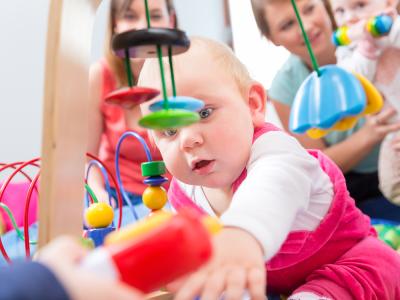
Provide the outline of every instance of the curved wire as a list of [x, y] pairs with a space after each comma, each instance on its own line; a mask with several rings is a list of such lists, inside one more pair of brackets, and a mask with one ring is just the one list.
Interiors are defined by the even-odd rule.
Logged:
[[[111, 195], [110, 191], [111, 191], [109, 179], [107, 173], [107, 172], [104, 167], [99, 161], [95, 160], [91, 160], [88, 164], [87, 170], [86, 173], [86, 182], [87, 184], [90, 172], [90, 171], [93, 165], [97, 166], [100, 170], [103, 176], [103, 177], [107, 192], [109, 196], [109, 203], [112, 207]], [[87, 194], [86, 192], [86, 199], [88, 200]], [[87, 203], [88, 205], [88, 201], [86, 201]]]
[[[0, 203], [4, 193], [4, 192], [9, 183], [16, 174], [20, 172], [20, 170], [24, 168], [25, 166], [34, 164], [35, 163], [40, 160], [40, 158], [36, 158], [23, 163], [15, 163], [10, 165], [22, 164], [12, 172], [3, 184], [0, 189]], [[0, 238], [0, 250], [3, 256], [7, 262], [11, 262], [10, 258], [7, 253], [2, 242], [1, 235]], [[2, 170], [7, 167], [6, 166], [0, 169]]]
[[38, 172], [32, 181], [29, 187], [26, 198], [24, 212], [24, 224], [23, 222], [24, 228], [24, 239], [25, 253], [27, 258], [31, 257], [30, 256], [30, 242], [27, 241], [31, 240], [29, 238], [29, 210], [31, 198], [33, 190], [34, 186], [35, 187], [40, 175], [40, 172]]
[[[25, 239], [24, 235], [20, 229], [19, 228], [12, 213], [10, 209], [6, 204], [2, 203], [0, 203], [0, 208], [1, 208], [5, 211], [9, 218], [12, 224], [12, 225], [16, 232], [18, 237], [22, 240], [24, 241]], [[37, 244], [37, 241], [29, 241], [30, 244]]]
[[113, 174], [111, 173], [109, 169], [99, 158], [94, 155], [90, 153], [86, 153], [86, 156], [92, 159], [97, 161], [102, 164], [102, 165], [110, 176], [112, 182], [116, 188], [117, 198], [119, 209], [119, 215], [117, 229], [120, 229], [122, 222], [122, 205], [123, 207], [122, 196], [120, 191], [120, 187], [118, 182], [115, 178]]
[[152, 158], [150, 150], [147, 144], [143, 138], [140, 135], [133, 131], [126, 131], [120, 138], [117, 145], [116, 149], [115, 160], [116, 170], [117, 180], [119, 184], [121, 191], [122, 195], [133, 215], [135, 220], [138, 220], [139, 218], [133, 205], [123, 186], [122, 180], [121, 178], [119, 165], [120, 149], [123, 142], [126, 138], [130, 136], [135, 138], [140, 142], [143, 147], [147, 157], [148, 161], [152, 161]]

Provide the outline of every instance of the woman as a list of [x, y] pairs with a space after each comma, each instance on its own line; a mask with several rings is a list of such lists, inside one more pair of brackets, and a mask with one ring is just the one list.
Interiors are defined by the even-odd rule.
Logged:
[[[121, 135], [128, 130], [132, 130], [140, 134], [149, 145], [154, 160], [161, 160], [160, 154], [149, 142], [146, 130], [137, 125], [128, 128], [123, 109], [117, 106], [106, 104], [104, 98], [109, 92], [128, 85], [126, 73], [122, 59], [113, 54], [110, 46], [112, 36], [125, 31], [142, 29], [147, 27], [146, 14], [144, 0], [111, 0], [108, 30], [108, 37], [105, 44], [106, 50], [106, 56], [92, 67], [90, 73], [90, 86], [91, 108], [89, 128], [90, 137], [88, 148], [88, 152], [98, 155], [107, 167], [115, 174], [115, 162], [116, 146]], [[146, 214], [147, 210], [142, 204], [141, 195], [146, 186], [141, 175], [141, 163], [148, 160], [140, 143], [134, 139], [127, 138], [121, 148], [119, 163], [122, 181], [130, 201], [139, 209], [139, 215]], [[176, 17], [172, 0], [153, 0], [148, 2], [149, 6], [150, 19], [152, 27], [159, 27], [174, 28], [176, 24]], [[98, 169], [93, 168], [89, 177], [89, 183], [100, 201], [108, 201], [108, 194], [104, 186], [104, 181], [101, 173]], [[145, 59], [135, 58], [131, 60], [131, 69], [135, 84]], [[132, 114], [139, 119], [141, 110], [137, 107], [132, 109]], [[111, 191], [114, 198], [116, 197], [115, 187], [111, 186]]]
[[[377, 165], [380, 144], [386, 134], [400, 129], [400, 124], [386, 124], [393, 115], [395, 110], [385, 110], [376, 115], [360, 119], [354, 128], [346, 131], [334, 131], [322, 139], [312, 139], [305, 135], [295, 135], [302, 145], [307, 148], [319, 149], [328, 155], [341, 169], [345, 173], [348, 189], [360, 208], [372, 217], [396, 220], [400, 221], [400, 208], [392, 205], [382, 196], [378, 188]], [[275, 44], [285, 47], [291, 54], [287, 61], [276, 75], [268, 92], [270, 98], [285, 129], [288, 130], [290, 110], [297, 91], [301, 84], [312, 71], [312, 65], [290, 0], [252, 0], [253, 11], [258, 26], [264, 36]], [[320, 65], [336, 64], [335, 49], [331, 41], [331, 37], [334, 26], [328, 4], [320, 0], [301, 0], [297, 2], [304, 25], [317, 59]]]

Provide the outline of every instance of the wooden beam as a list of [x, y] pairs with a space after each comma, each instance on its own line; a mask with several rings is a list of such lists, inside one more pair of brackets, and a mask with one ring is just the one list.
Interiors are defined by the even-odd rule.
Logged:
[[84, 190], [85, 154], [87, 148], [88, 106], [88, 71], [90, 60], [90, 53], [95, 11], [102, 0], [51, 0], [50, 4], [48, 25], [45, 76], [42, 153], [39, 210], [39, 248], [55, 237], [62, 234], [71, 234], [79, 236], [82, 234], [82, 225]]

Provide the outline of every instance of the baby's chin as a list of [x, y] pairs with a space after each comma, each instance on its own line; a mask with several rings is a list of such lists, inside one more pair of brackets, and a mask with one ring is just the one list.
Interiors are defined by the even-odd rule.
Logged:
[[233, 182], [234, 181], [228, 180], [221, 180], [221, 178], [211, 178], [211, 176], [206, 177], [202, 178], [184, 178], [180, 179], [179, 177], [176, 177], [178, 180], [186, 184], [194, 186], [200, 186], [212, 189], [224, 189], [222, 190], [228, 189], [232, 186]]

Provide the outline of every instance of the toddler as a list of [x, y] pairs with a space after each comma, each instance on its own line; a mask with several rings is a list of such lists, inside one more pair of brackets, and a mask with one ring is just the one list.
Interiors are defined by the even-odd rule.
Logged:
[[[357, 72], [365, 76], [375, 84], [385, 98], [386, 106], [393, 106], [396, 111], [400, 112], [400, 19], [396, 10], [397, 0], [331, 0], [331, 4], [334, 16], [338, 26], [348, 26], [349, 30], [358, 31], [363, 31], [362, 38], [354, 42], [348, 46], [337, 48], [337, 54], [338, 64], [351, 71]], [[380, 155], [378, 165], [378, 171], [380, 184], [380, 188], [386, 198], [396, 203], [400, 204], [400, 156], [398, 152], [400, 148], [399, 134], [396, 133], [387, 135], [381, 147]], [[393, 18], [394, 22], [388, 36], [374, 39], [366, 30], [366, 23], [370, 17], [377, 16], [381, 14], [388, 14]], [[386, 123], [387, 120], [382, 120], [375, 118], [375, 122], [380, 123]]]
[[[262, 85], [252, 80], [247, 70], [226, 46], [203, 38], [193, 38], [189, 51], [174, 58], [176, 84], [180, 94], [204, 100], [205, 106], [199, 112], [200, 122], [187, 127], [162, 131], [151, 131], [151, 135], [160, 151], [168, 169], [174, 177], [169, 190], [169, 199], [177, 211], [184, 206], [191, 206], [201, 214], [219, 216], [225, 227], [214, 239], [214, 255], [210, 263], [177, 284], [176, 299], [194, 299], [197, 295], [204, 299], [218, 299], [222, 293], [226, 299], [240, 299], [246, 289], [252, 299], [265, 299], [265, 291], [287, 295], [292, 299], [400, 299], [400, 256], [376, 238], [376, 234], [370, 225], [370, 220], [357, 209], [346, 188], [344, 177], [336, 165], [319, 151], [305, 150], [297, 140], [265, 121], [265, 91]], [[157, 60], [150, 59], [145, 62], [138, 85], [160, 87], [160, 78]], [[149, 113], [149, 102], [142, 105], [142, 113]]]

